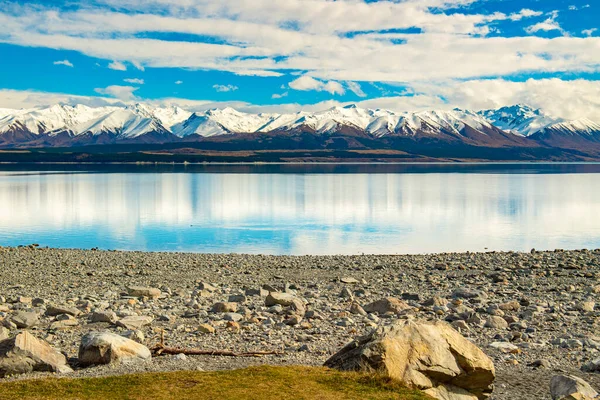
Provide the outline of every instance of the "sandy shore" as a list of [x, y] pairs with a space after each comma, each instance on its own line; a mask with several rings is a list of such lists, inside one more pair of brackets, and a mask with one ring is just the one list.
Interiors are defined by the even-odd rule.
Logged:
[[[142, 370], [212, 369], [235, 368], [256, 364], [296, 364], [319, 365], [348, 341], [380, 324], [389, 324], [399, 316], [364, 314], [352, 304], [363, 305], [385, 297], [397, 297], [414, 307], [399, 318], [442, 319], [452, 323], [493, 358], [499, 374], [493, 399], [549, 399], [548, 383], [553, 374], [566, 371], [582, 377], [600, 389], [600, 374], [583, 373], [580, 368], [600, 355], [600, 339], [597, 335], [600, 310], [595, 304], [600, 288], [600, 250], [517, 253], [458, 253], [415, 256], [269, 256], [126, 252], [45, 249], [28, 246], [19, 248], [0, 248], [0, 319], [9, 320], [11, 315], [21, 310], [35, 310], [40, 319], [31, 331], [68, 355], [76, 369], [74, 376], [118, 374]], [[121, 334], [128, 329], [106, 322], [91, 322], [90, 314], [94, 310], [113, 311], [120, 319], [129, 315], [151, 316], [152, 322], [138, 329], [146, 346], [155, 344], [163, 331], [168, 345], [207, 349], [250, 350], [279, 350], [284, 354], [260, 358], [190, 357], [184, 360], [169, 356], [154, 359], [153, 363], [135, 366], [76, 368], [77, 350], [81, 336], [90, 330], [107, 329]], [[300, 321], [290, 322], [281, 307], [266, 307], [261, 287], [291, 292], [306, 301], [307, 315]], [[84, 313], [67, 326], [44, 313], [49, 304], [80, 308]], [[162, 297], [152, 300], [138, 300], [127, 295], [127, 287], [134, 285], [159, 288]], [[233, 313], [216, 312], [212, 306], [218, 302], [236, 303]], [[511, 352], [502, 352], [496, 343], [510, 344]], [[214, 329], [214, 333], [205, 333], [207, 324]]]

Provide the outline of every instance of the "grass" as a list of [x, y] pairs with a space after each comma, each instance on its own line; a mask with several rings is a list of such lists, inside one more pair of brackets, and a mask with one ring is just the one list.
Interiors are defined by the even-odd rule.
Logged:
[[278, 400], [285, 399], [317, 399], [321, 400], [346, 399], [366, 399], [425, 400], [430, 398], [420, 392], [409, 390], [399, 384], [378, 376], [353, 373], [345, 373], [318, 367], [284, 367], [263, 366], [230, 371], [149, 373], [97, 378], [82, 378], [78, 379], [64, 378], [51, 378], [0, 383], [0, 399], [58, 399], [62, 400], [75, 399], [100, 399], [104, 400], [121, 399], [217, 399], [221, 400], [234, 399]]

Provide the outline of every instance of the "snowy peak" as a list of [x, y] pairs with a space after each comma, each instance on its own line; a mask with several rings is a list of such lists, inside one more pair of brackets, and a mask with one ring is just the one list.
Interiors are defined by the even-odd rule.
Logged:
[[497, 127], [505, 131], [525, 136], [529, 136], [549, 126], [563, 121], [562, 119], [553, 117], [538, 109], [534, 109], [526, 105], [515, 105], [496, 109], [480, 111], [479, 114], [486, 118], [486, 119]]

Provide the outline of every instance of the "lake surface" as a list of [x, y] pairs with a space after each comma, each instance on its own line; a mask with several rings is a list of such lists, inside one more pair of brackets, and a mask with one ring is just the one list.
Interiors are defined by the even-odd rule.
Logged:
[[0, 165], [0, 246], [37, 243], [42, 246], [133, 250], [287, 254], [382, 254], [463, 251], [600, 248], [600, 164], [469, 164], [449, 165], [276, 165], [156, 166], [114, 165], [104, 166]]

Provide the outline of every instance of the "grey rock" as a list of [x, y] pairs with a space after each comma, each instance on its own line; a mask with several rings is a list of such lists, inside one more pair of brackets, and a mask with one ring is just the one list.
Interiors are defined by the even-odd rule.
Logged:
[[67, 306], [63, 306], [49, 305], [46, 310], [46, 315], [51, 316], [56, 316], [62, 314], [66, 314], [77, 317], [81, 314], [81, 311], [76, 308]]
[[582, 379], [571, 375], [557, 375], [552, 378], [550, 384], [550, 392], [553, 400], [591, 400], [598, 397], [598, 393], [586, 382]]
[[137, 330], [143, 327], [152, 323], [153, 319], [147, 316], [140, 316], [134, 315], [136, 316], [128, 316], [116, 322], [117, 326], [125, 328], [129, 330]]
[[19, 311], [12, 316], [11, 321], [19, 328], [24, 329], [32, 327], [38, 324], [39, 320], [38, 316], [35, 312], [31, 312]]
[[90, 322], [94, 323], [98, 323], [102, 322], [107, 323], [115, 323], [118, 319], [117, 314], [112, 311], [97, 311], [92, 313], [90, 318]]
[[135, 341], [135, 342], [143, 344], [145, 340], [145, 336], [143, 332], [140, 330], [128, 330], [126, 331], [121, 333], [120, 335], [128, 339]]
[[241, 321], [243, 318], [243, 317], [241, 314], [233, 312], [229, 312], [224, 314], [224, 319], [228, 321], [232, 321], [237, 322]]
[[498, 316], [490, 316], [487, 320], [484, 326], [488, 328], [499, 329], [504, 329], [508, 328], [508, 324], [502, 317]]

